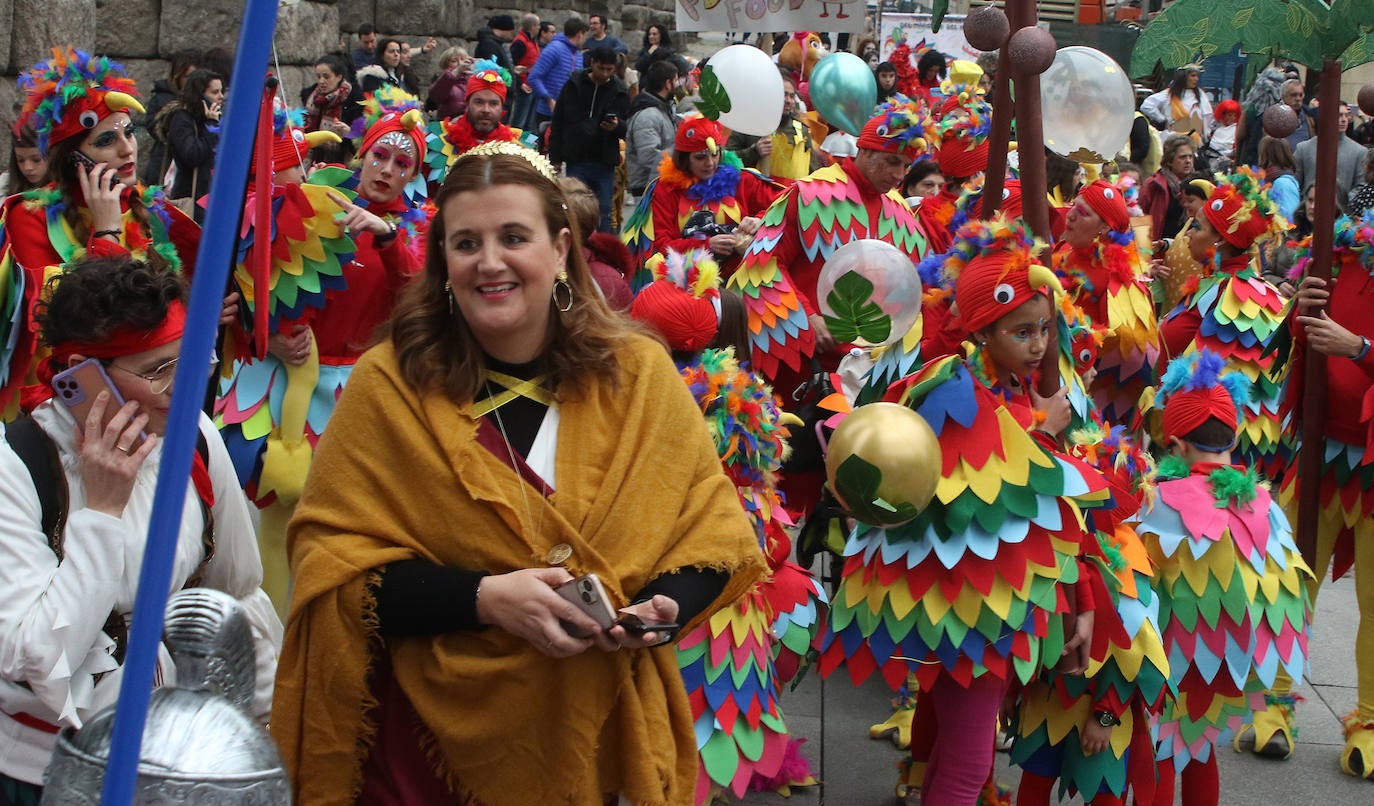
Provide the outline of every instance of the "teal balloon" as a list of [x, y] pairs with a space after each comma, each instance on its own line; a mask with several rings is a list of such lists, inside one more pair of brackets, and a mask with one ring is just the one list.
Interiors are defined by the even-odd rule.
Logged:
[[827, 122], [857, 137], [865, 123], [872, 117], [877, 100], [877, 88], [874, 73], [862, 59], [852, 53], [840, 52], [823, 57], [813, 68], [809, 81], [809, 90], [812, 108]]

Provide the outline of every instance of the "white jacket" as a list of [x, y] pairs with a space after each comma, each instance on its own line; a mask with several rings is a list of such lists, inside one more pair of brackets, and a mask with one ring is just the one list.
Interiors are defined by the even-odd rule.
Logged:
[[[135, 597], [160, 459], [160, 446], [144, 461], [121, 519], [87, 508], [75, 438], [75, 420], [66, 408], [51, 400], [35, 409], [34, 420], [56, 443], [69, 489], [68, 514], [63, 537], [64, 558], [60, 564], [41, 529], [41, 509], [31, 475], [6, 441], [0, 441], [0, 629], [0, 773], [39, 785], [57, 736], [14, 720], [19, 712], [53, 725], [80, 727], [86, 717], [117, 700], [121, 671], [111, 654], [115, 643], [102, 629], [113, 609], [129, 617]], [[202, 414], [199, 423], [209, 447], [208, 469], [214, 489], [214, 555], [206, 567], [202, 585], [232, 594], [245, 606], [256, 642], [258, 677], [253, 711], [266, 721], [283, 628], [270, 601], [261, 589], [262, 567], [251, 515], [224, 445], [210, 420]], [[204, 559], [202, 504], [189, 480], [170, 590], [182, 588]], [[161, 647], [157, 679], [162, 685], [174, 682], [174, 670], [166, 647]]]

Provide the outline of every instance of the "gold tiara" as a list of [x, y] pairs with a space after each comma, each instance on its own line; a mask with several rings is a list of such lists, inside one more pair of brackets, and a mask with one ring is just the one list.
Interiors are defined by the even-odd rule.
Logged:
[[488, 141], [472, 148], [459, 155], [455, 161], [460, 161], [468, 157], [504, 155], [520, 157], [526, 161], [550, 182], [557, 183], [557, 175], [551, 162], [542, 154], [535, 150], [510, 141]]

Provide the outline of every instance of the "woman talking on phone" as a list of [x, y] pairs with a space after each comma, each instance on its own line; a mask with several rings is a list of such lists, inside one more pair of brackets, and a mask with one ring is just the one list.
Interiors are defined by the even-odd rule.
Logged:
[[[96, 710], [113, 703], [119, 691], [127, 630], [136, 594], [185, 316], [182, 281], [175, 274], [123, 256], [81, 259], [48, 286], [35, 314], [50, 353], [36, 368], [48, 399], [35, 406], [31, 416], [6, 425], [0, 443], [0, 640], [0, 804], [38, 804], [44, 772], [61, 726], [79, 727]], [[226, 451], [208, 417], [200, 415], [200, 436], [176, 542], [172, 588], [205, 586], [227, 592], [244, 604], [254, 633], [259, 674], [253, 710], [261, 719], [267, 715], [281, 625], [260, 585], [262, 571], [249, 512]], [[158, 681], [171, 671], [170, 655], [160, 651]], [[202, 384], [213, 369], [208, 356], [203, 358]]]
[[203, 222], [204, 210], [194, 203], [208, 193], [218, 142], [218, 134], [209, 128], [218, 125], [222, 117], [225, 94], [223, 76], [208, 70], [196, 70], [189, 75], [185, 83], [180, 105], [173, 109], [165, 107], [166, 129], [158, 128], [176, 166], [175, 179], [166, 190], [170, 199], [189, 199], [193, 218], [198, 223]]
[[[6, 199], [0, 213], [4, 249], [21, 269], [27, 311], [47, 277], [78, 256], [131, 257], [157, 268], [189, 272], [201, 235], [196, 223], [167, 202], [159, 188], [146, 189], [138, 184], [138, 149], [133, 114], [143, 114], [133, 81], [124, 74], [123, 68], [107, 59], [68, 47], [55, 50], [52, 58], [36, 65], [19, 77], [20, 88], [27, 94], [22, 115], [34, 128], [40, 153], [47, 159], [49, 184]], [[20, 336], [9, 357], [2, 354], [9, 339], [0, 338], [0, 358], [10, 357], [8, 377], [0, 376], [0, 416], [12, 408], [19, 386], [27, 381], [35, 349], [34, 328], [20, 324]], [[7, 323], [0, 322], [0, 337], [6, 336]]]
[[[437, 197], [423, 274], [409, 286], [393, 317], [389, 338], [361, 358], [322, 439], [288, 536], [295, 585], [271, 724], [300, 804], [331, 803], [680, 803], [690, 802], [696, 779], [696, 746], [689, 703], [668, 641], [747, 589], [761, 575], [763, 557], [689, 392], [660, 344], [608, 309], [589, 272], [553, 168], [537, 151], [492, 141], [459, 157]], [[614, 623], [594, 617], [556, 590], [572, 581], [571, 597], [583, 605], [604, 592]]]

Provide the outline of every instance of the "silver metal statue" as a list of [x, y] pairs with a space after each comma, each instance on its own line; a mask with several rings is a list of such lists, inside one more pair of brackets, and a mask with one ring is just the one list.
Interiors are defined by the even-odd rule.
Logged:
[[[199, 806], [274, 806], [290, 804], [290, 786], [278, 752], [267, 732], [249, 713], [254, 692], [255, 668], [252, 635], [240, 604], [227, 594], [208, 588], [193, 588], [176, 593], [169, 603], [163, 638], [176, 664], [177, 686], [155, 689], [150, 700], [142, 744], [134, 805], [195, 804]], [[114, 721], [113, 706], [94, 715], [79, 732], [67, 727], [60, 733], [53, 757], [44, 777], [43, 805], [98, 806]]]

